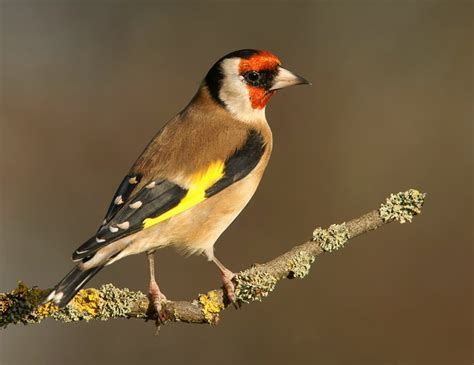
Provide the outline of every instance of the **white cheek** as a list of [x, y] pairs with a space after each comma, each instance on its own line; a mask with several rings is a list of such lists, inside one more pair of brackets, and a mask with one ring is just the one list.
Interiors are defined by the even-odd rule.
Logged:
[[259, 109], [254, 109], [251, 104], [250, 98], [248, 92], [243, 76], [239, 75], [239, 67], [240, 59], [236, 58], [231, 58], [223, 61], [221, 66], [224, 76], [219, 93], [219, 97], [225, 104], [227, 108], [236, 118], [246, 122], [265, 120], [265, 108]]

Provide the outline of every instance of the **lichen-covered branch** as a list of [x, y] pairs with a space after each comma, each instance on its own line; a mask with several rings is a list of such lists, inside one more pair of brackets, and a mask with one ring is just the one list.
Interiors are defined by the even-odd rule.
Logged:
[[[314, 231], [312, 239], [295, 247], [278, 257], [264, 264], [256, 264], [238, 274], [235, 280], [237, 300], [241, 303], [248, 303], [261, 300], [272, 292], [279, 280], [286, 278], [303, 278], [307, 275], [316, 256], [324, 252], [331, 252], [344, 247], [348, 240], [393, 221], [410, 222], [414, 216], [420, 213], [426, 195], [414, 189], [410, 190], [391, 195], [379, 208], [360, 217], [341, 224], [334, 224], [326, 229], [318, 228]], [[81, 290], [65, 308], [61, 309], [50, 303], [39, 307], [38, 304], [48, 290], [39, 289], [35, 287], [31, 288], [20, 282], [17, 288], [8, 293], [0, 293], [0, 309], [1, 317], [0, 326], [5, 327], [9, 324], [25, 323], [39, 323], [43, 319], [48, 317], [65, 322], [97, 319], [106, 320], [113, 318], [129, 318], [156, 319], [156, 314], [149, 309], [147, 296], [141, 292], [135, 292], [128, 289], [119, 289], [110, 284], [103, 285], [100, 289], [89, 288]], [[219, 313], [230, 304], [222, 289], [214, 289], [192, 301], [165, 301], [160, 316], [163, 322], [205, 323], [216, 324], [219, 319]]]

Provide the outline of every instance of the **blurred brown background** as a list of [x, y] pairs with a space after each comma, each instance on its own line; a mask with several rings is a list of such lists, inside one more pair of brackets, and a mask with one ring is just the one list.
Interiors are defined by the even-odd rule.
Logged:
[[[410, 225], [393, 224], [352, 241], [344, 250], [319, 257], [307, 279], [282, 282], [266, 301], [223, 313], [219, 327], [174, 324], [163, 328], [159, 337], [153, 336], [153, 324], [132, 320], [69, 324], [47, 321], [40, 325], [11, 327], [0, 333], [0, 364], [470, 364], [472, 360], [472, 133], [473, 113], [472, 2], [379, 1], [204, 3], [199, 4], [125, 1], [1, 1], [1, 249], [0, 290], [10, 290], [19, 279], [45, 287], [52, 286], [71, 268], [70, 253], [95, 231], [119, 181], [154, 133], [189, 101], [209, 67], [221, 56], [237, 48], [265, 48], [279, 55], [288, 68], [312, 80], [313, 86], [285, 90], [272, 99], [266, 113], [276, 138], [274, 154], [260, 189], [245, 211], [218, 241], [217, 254], [234, 271], [268, 260], [308, 238], [315, 227], [351, 219], [378, 206], [388, 194], [414, 187], [429, 193], [423, 213]], [[188, 299], [220, 284], [216, 268], [200, 257], [182, 258], [172, 250], [162, 250], [157, 257], [159, 282], [170, 299]], [[90, 285], [111, 282], [118, 286], [146, 290], [147, 260], [142, 254], [122, 261], [103, 271]]]

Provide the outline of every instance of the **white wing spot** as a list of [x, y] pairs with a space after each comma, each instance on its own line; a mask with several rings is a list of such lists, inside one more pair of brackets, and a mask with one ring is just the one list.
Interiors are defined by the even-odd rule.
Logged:
[[116, 227], [110, 226], [109, 228], [110, 232], [112, 232], [113, 233], [118, 231], [119, 229]]
[[156, 185], [156, 184], [154, 181], [150, 183], [146, 186], [147, 189], [151, 189], [155, 187]]
[[105, 218], [102, 223], [102, 225], [103, 225], [107, 224], [107, 220]]
[[105, 239], [101, 239], [98, 237], [96, 237], [96, 242], [98, 243], [102, 243], [106, 241]]
[[130, 225], [128, 221], [125, 221], [125, 222], [118, 224], [117, 223], [117, 227], [124, 230], [128, 229]]
[[130, 184], [134, 184], [138, 183], [137, 177], [135, 176], [132, 177], [128, 180]]
[[141, 201], [137, 201], [133, 203], [128, 206], [132, 209], [137, 209], [141, 207], [142, 206], [142, 202]]
[[115, 204], [118, 205], [122, 204], [124, 202], [122, 198], [122, 195], [120, 195], [116, 197], [114, 201]]

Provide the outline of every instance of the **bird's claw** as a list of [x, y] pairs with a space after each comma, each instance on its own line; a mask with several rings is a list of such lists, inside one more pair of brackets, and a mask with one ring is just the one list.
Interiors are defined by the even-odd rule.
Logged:
[[237, 297], [235, 293], [235, 285], [233, 281], [233, 280], [236, 276], [236, 274], [230, 271], [226, 272], [225, 271], [222, 275], [223, 285], [226, 295], [228, 299], [233, 305], [235, 309], [239, 309], [241, 307], [241, 303], [237, 300]]
[[165, 324], [165, 317], [162, 311], [163, 307], [162, 303], [167, 301], [167, 297], [160, 292], [151, 292], [148, 294], [149, 302], [149, 310], [148, 308], [149, 313], [154, 313], [156, 316], [155, 324], [156, 326], [156, 336], [159, 332], [161, 326]]

